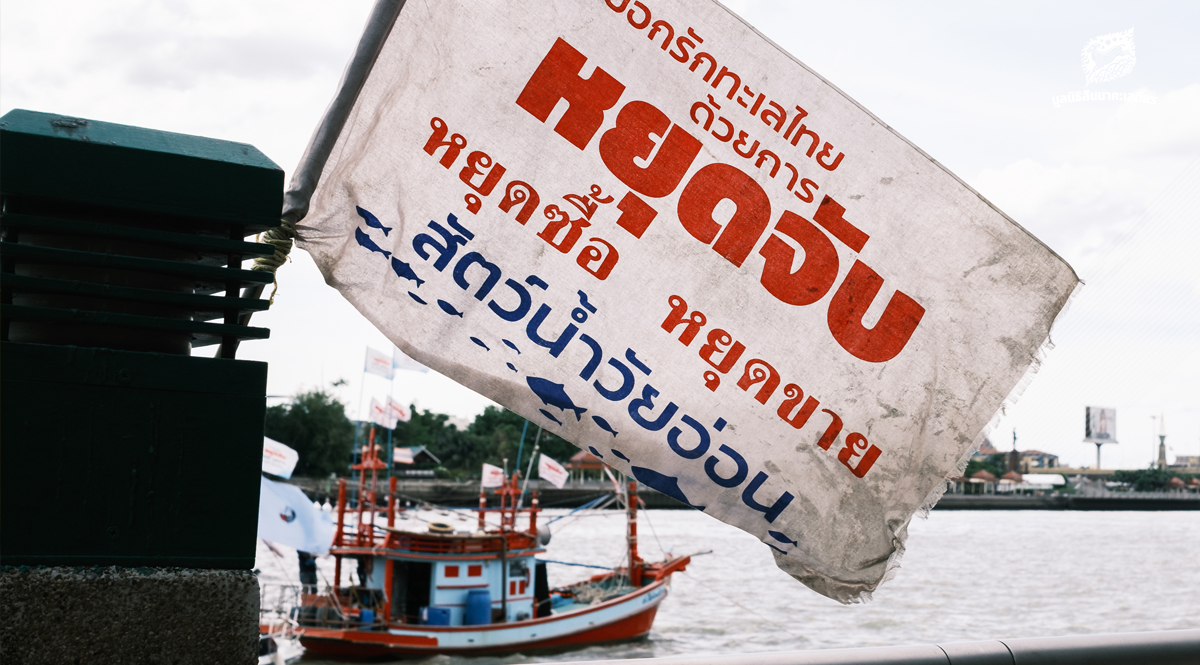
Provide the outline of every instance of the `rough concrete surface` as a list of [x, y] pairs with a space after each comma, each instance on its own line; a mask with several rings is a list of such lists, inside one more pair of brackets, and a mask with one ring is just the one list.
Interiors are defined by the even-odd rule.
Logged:
[[173, 568], [67, 567], [5, 567], [0, 568], [0, 661], [7, 665], [51, 663], [88, 665], [111, 663], [188, 665], [194, 663], [257, 663], [259, 585], [251, 571], [209, 570]]

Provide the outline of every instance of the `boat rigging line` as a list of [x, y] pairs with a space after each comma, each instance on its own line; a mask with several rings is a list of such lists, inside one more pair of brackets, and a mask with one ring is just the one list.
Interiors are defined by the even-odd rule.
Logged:
[[549, 520], [544, 523], [548, 526], [553, 523], [566, 517], [570, 516], [579, 511], [591, 508], [595, 506], [606, 499], [613, 498], [613, 495], [607, 494], [600, 496], [593, 500], [572, 510], [565, 514]]
[[579, 567], [591, 568], [611, 571], [616, 569], [612, 567], [561, 561], [544, 559], [536, 559], [536, 561], [540, 563], [547, 563]]

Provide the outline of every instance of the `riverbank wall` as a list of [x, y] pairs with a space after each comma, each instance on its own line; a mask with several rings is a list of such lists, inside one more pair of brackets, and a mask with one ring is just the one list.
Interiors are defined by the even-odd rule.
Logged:
[[[934, 510], [1108, 510], [1133, 511], [1200, 510], [1200, 494], [1181, 492], [1109, 492], [1100, 494], [1057, 493], [1033, 494], [995, 494], [981, 495], [945, 494]], [[414, 503], [427, 503], [451, 507], [476, 508], [480, 499], [478, 484], [441, 480], [407, 480], [398, 483], [397, 491], [402, 500]], [[536, 487], [541, 508], [577, 508], [614, 491], [612, 483], [569, 483], [564, 488]], [[292, 481], [317, 501], [334, 500], [337, 494], [336, 481], [298, 478]], [[682, 509], [686, 506], [652, 489], [640, 486], [639, 495], [646, 509]], [[488, 494], [489, 505], [495, 507], [496, 499]], [[535, 489], [534, 481], [530, 483], [530, 490]]]

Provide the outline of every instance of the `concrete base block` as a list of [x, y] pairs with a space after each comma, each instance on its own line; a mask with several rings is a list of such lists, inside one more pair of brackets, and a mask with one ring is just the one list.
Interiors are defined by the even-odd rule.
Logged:
[[5, 567], [0, 568], [0, 660], [6, 665], [52, 663], [168, 663], [182, 665], [194, 663], [257, 663], [259, 591], [258, 581], [251, 571], [211, 570], [177, 568], [65, 567]]

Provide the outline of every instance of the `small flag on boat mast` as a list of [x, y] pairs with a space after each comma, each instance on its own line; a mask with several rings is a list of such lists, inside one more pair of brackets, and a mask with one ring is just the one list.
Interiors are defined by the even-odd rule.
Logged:
[[482, 464], [481, 487], [488, 488], [500, 487], [504, 485], [505, 481], [504, 469], [487, 463]]
[[381, 352], [370, 347], [367, 347], [364, 369], [364, 372], [374, 374], [389, 380], [393, 379], [393, 359]]
[[396, 421], [392, 419], [387, 408], [375, 398], [371, 398], [369, 409], [369, 421], [386, 429], [394, 429], [396, 425]]
[[264, 443], [262, 471], [284, 479], [289, 479], [298, 461], [299, 456], [297, 451], [286, 445], [264, 436]]
[[560, 463], [542, 453], [539, 458], [538, 467], [539, 478], [546, 480], [552, 484], [558, 489], [562, 489], [569, 478], [569, 473]]
[[398, 422], [408, 422], [411, 418], [411, 413], [409, 407], [402, 404], [390, 395], [387, 398], [385, 409], [392, 426], [387, 429], [394, 429]]

